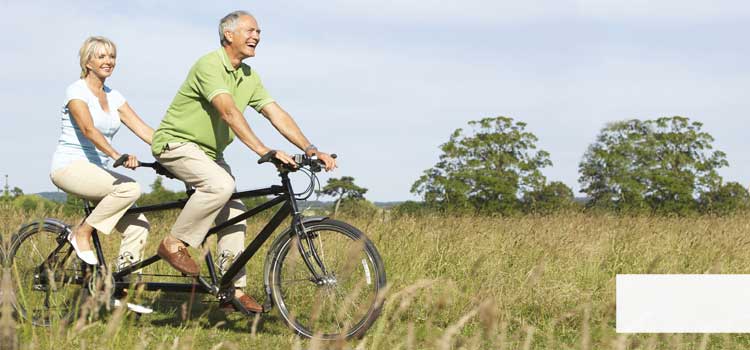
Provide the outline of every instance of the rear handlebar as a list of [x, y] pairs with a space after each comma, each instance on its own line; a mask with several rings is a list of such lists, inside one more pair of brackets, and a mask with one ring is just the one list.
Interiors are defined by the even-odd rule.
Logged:
[[[157, 162], [140, 162], [139, 160], [137, 167], [148, 167], [154, 169], [157, 174], [165, 176], [172, 179], [177, 177], [167, 170], [164, 166]], [[112, 166], [116, 168], [123, 165], [127, 160], [129, 158], [129, 154], [124, 154], [114, 162]]]

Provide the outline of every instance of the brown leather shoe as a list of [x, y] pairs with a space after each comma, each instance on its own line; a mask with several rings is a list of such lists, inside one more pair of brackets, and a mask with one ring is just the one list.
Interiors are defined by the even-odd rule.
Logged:
[[[236, 299], [249, 311], [256, 313], [261, 313], [263, 310], [262, 306], [253, 298], [246, 294]], [[235, 307], [230, 301], [226, 303], [221, 303], [220, 307], [223, 311], [228, 312], [239, 311]]]
[[188, 276], [198, 276], [200, 269], [190, 255], [186, 247], [179, 247], [177, 252], [173, 253], [169, 251], [164, 243], [163, 239], [157, 250], [157, 254], [174, 268]]

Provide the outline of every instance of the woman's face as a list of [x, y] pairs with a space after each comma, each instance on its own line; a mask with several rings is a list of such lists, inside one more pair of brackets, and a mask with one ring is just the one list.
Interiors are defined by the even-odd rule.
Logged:
[[101, 79], [105, 79], [111, 76], [115, 66], [116, 56], [114, 52], [106, 49], [105, 48], [101, 48], [90, 58], [86, 66], [89, 69], [88, 74], [93, 74]]

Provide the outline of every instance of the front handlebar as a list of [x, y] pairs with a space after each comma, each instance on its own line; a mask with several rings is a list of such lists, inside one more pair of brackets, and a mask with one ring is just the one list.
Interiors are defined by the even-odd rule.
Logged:
[[[312, 172], [320, 172], [325, 165], [323, 161], [319, 159], [316, 155], [311, 156], [307, 156], [303, 154], [294, 154], [292, 157], [296, 164], [294, 167], [287, 164], [276, 158], [275, 159], [276, 151], [272, 150], [263, 155], [257, 162], [261, 164], [270, 162], [277, 166], [278, 170], [295, 171], [302, 167], [309, 167]], [[330, 154], [333, 159], [337, 158], [337, 154]]]
[[[286, 164], [275, 158], [276, 151], [270, 151], [262, 156], [258, 161], [258, 164], [269, 163], [276, 165], [279, 171], [295, 171], [302, 167], [309, 167], [310, 170], [314, 172], [320, 172], [325, 165], [322, 160], [321, 160], [315, 156], [309, 157], [303, 154], [296, 154], [292, 156], [296, 164], [295, 168]], [[156, 173], [172, 179], [177, 178], [171, 172], [158, 162], [154, 162], [148, 163], [139, 161], [137, 167], [148, 167], [154, 169]], [[117, 168], [125, 163], [130, 156], [127, 154], [123, 154], [113, 163], [113, 167]], [[333, 159], [337, 158], [337, 154], [330, 154]]]

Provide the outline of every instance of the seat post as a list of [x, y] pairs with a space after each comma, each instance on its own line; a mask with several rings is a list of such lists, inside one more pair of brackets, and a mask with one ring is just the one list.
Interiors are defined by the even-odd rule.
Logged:
[[94, 208], [91, 203], [90, 201], [84, 199], [83, 201], [84, 205], [84, 210], [85, 216], [89, 216], [93, 210]]

